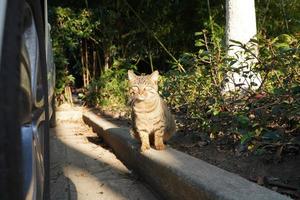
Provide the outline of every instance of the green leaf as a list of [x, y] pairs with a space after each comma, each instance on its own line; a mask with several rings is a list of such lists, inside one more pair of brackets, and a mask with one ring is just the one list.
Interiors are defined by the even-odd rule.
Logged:
[[203, 32], [195, 32], [194, 36], [195, 35], [196, 36], [203, 35]]
[[249, 126], [250, 122], [249, 118], [246, 116], [241, 115], [237, 117], [237, 121], [239, 126], [242, 128], [247, 128]]
[[215, 109], [214, 111], [213, 109], [213, 115], [215, 116], [219, 114], [220, 112], [220, 111]]
[[204, 46], [206, 45], [200, 40], [196, 40], [195, 42], [195, 46], [199, 47]]
[[244, 46], [242, 45], [244, 44], [239, 41], [235, 40], [231, 40], [229, 41], [239, 46]]
[[289, 49], [290, 48], [289, 44], [285, 43], [279, 43], [275, 45], [276, 48], [281, 49]]
[[290, 35], [286, 34], [283, 34], [277, 37], [280, 42], [289, 43], [290, 43], [294, 40], [293, 39]]
[[241, 141], [241, 144], [245, 144], [251, 141], [254, 135], [253, 132], [247, 132], [247, 133], [242, 135], [241, 139], [240, 143]]

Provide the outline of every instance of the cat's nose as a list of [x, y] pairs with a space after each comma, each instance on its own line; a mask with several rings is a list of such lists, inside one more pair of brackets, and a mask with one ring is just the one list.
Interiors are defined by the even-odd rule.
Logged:
[[140, 88], [142, 89], [139, 89], [138, 94], [143, 94], [144, 92], [144, 88]]

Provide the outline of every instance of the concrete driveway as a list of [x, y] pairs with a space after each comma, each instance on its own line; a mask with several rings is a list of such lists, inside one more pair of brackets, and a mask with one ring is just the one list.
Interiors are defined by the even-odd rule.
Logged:
[[119, 200], [123, 199], [136, 200], [153, 200], [158, 199], [154, 193], [122, 164], [105, 144], [101, 142], [95, 133], [87, 126], [82, 121], [82, 107], [72, 107], [68, 105], [62, 105], [57, 112], [57, 128], [51, 129], [50, 136], [50, 143], [51, 181], [50, 185], [51, 189], [51, 200]]

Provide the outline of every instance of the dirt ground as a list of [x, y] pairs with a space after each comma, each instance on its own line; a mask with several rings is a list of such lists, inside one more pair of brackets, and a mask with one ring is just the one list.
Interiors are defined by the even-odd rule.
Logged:
[[[196, 131], [188, 131], [183, 129], [179, 129], [173, 138], [168, 143], [168, 145], [178, 150], [205, 161], [226, 170], [239, 175], [251, 181], [275, 191], [289, 196], [294, 199], [300, 199], [300, 159], [299, 148], [295, 148], [294, 151], [283, 152], [279, 159], [274, 150], [260, 155], [256, 155], [247, 151], [237, 151], [236, 148], [232, 148], [232, 145], [221, 141], [206, 140], [207, 136]], [[100, 111], [95, 109], [95, 112], [116, 124], [122, 127], [130, 127], [131, 123], [130, 120], [125, 119], [120, 114], [107, 111], [106, 112]], [[300, 145], [300, 137], [298, 137], [299, 142]]]
[[238, 174], [243, 177], [280, 193], [288, 195], [295, 199], [300, 199], [300, 157], [299, 153], [296, 155], [283, 155], [279, 161], [274, 153], [260, 155], [256, 155], [252, 153], [241, 153], [229, 148], [224, 145], [220, 148], [219, 144], [215, 142], [211, 142], [210, 144], [203, 145], [202, 141], [196, 136], [186, 133], [188, 134], [182, 134], [178, 136], [169, 143], [173, 148], [205, 161], [228, 171]]

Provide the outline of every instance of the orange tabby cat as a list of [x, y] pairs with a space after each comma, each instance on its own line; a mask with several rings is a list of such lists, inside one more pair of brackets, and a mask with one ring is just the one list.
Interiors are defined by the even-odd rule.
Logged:
[[130, 103], [132, 110], [131, 116], [132, 118], [132, 130], [133, 136], [137, 139], [141, 141], [141, 151], [144, 151], [150, 148], [150, 139], [153, 143], [156, 150], [161, 150], [165, 149], [164, 141], [168, 140], [176, 130], [176, 126], [175, 121], [173, 116], [170, 112], [167, 106], [163, 100], [158, 93], [158, 81], [159, 75], [158, 71], [154, 71], [151, 75], [139, 76], [135, 75], [133, 71], [129, 70], [128, 72], [130, 99]]

